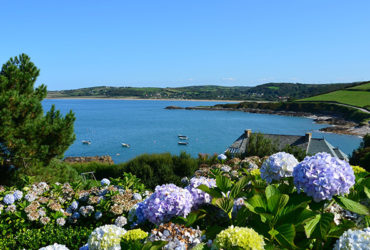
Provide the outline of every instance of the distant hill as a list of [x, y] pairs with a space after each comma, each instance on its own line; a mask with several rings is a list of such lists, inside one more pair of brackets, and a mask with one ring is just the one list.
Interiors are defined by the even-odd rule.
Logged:
[[345, 104], [358, 107], [363, 108], [370, 110], [370, 82], [364, 82], [360, 84], [353, 87], [348, 87], [344, 89], [331, 92], [325, 94], [317, 95], [299, 100], [298, 101], [322, 102], [329, 102]]
[[103, 86], [77, 89], [56, 91], [48, 91], [48, 98], [79, 97], [114, 98], [118, 98], [122, 97], [127, 98], [150, 99], [200, 99], [231, 100], [240, 100], [273, 101], [292, 99], [299, 99], [321, 94], [352, 87], [357, 87], [360, 83], [317, 84], [283, 83], [266, 83], [255, 87], [239, 86], [230, 87], [210, 85], [181, 87], [173, 88], [163, 88], [145, 87], [141, 88], [135, 87], [115, 87]]

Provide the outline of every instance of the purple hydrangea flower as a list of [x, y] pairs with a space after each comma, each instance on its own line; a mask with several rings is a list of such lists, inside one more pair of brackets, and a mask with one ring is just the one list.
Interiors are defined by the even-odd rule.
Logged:
[[15, 202], [15, 198], [13, 194], [8, 194], [4, 197], [3, 201], [5, 204], [10, 205], [14, 203]]
[[194, 208], [198, 207], [202, 204], [211, 202], [212, 198], [210, 195], [199, 189], [197, 187], [201, 185], [205, 185], [210, 188], [215, 187], [216, 187], [216, 182], [214, 179], [203, 177], [193, 177], [190, 181], [190, 183], [186, 188], [191, 194], [193, 198], [193, 204]]
[[294, 167], [299, 163], [297, 159], [292, 155], [288, 153], [282, 152], [278, 152], [278, 153], [271, 155], [262, 165], [260, 170], [261, 174], [261, 178], [265, 180], [267, 183], [271, 183], [274, 179], [278, 181], [282, 178], [287, 177], [291, 177], [293, 172]]
[[181, 216], [186, 217], [190, 213], [193, 203], [193, 199], [191, 193], [186, 189], [180, 188], [173, 184], [166, 184], [161, 186], [157, 186], [154, 193], [147, 199], [139, 204], [137, 210], [137, 216], [139, 221], [142, 221], [143, 217], [151, 222], [155, 224], [159, 224], [163, 222], [170, 220], [173, 216]]
[[101, 180], [101, 185], [104, 186], [109, 186], [110, 184], [110, 183], [109, 179], [105, 178]]
[[313, 197], [315, 202], [319, 202], [323, 200], [330, 200], [335, 195], [345, 194], [349, 192], [349, 190], [355, 183], [355, 178], [353, 170], [347, 162], [333, 157], [327, 153], [319, 153], [311, 157], [307, 157], [295, 167], [293, 172], [294, 182], [298, 192], [302, 189], [309, 196]]
[[18, 190], [16, 190], [13, 195], [14, 195], [15, 200], [19, 200], [23, 198], [23, 192]]

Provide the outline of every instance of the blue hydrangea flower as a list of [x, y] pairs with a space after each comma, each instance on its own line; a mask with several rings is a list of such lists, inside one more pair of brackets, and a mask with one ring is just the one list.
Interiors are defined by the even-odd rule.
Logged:
[[327, 153], [319, 153], [311, 157], [307, 157], [295, 167], [293, 172], [294, 182], [298, 192], [302, 189], [309, 196], [313, 197], [315, 202], [319, 202], [323, 200], [330, 200], [335, 195], [348, 194], [349, 190], [355, 183], [355, 178], [353, 170], [347, 162], [333, 157]]
[[15, 202], [15, 198], [13, 194], [8, 194], [4, 197], [3, 201], [5, 204], [10, 205], [14, 203]]
[[190, 181], [190, 183], [186, 188], [191, 194], [193, 198], [193, 206], [194, 208], [198, 208], [201, 204], [211, 202], [212, 198], [210, 195], [199, 189], [197, 187], [201, 185], [205, 185], [210, 188], [215, 187], [216, 187], [216, 183], [215, 179], [208, 178], [204, 177], [193, 177]]
[[101, 180], [101, 185], [104, 186], [109, 186], [110, 184], [110, 183], [109, 179], [105, 178]]
[[261, 178], [265, 180], [267, 183], [271, 183], [274, 179], [278, 181], [285, 177], [291, 177], [293, 172], [294, 167], [299, 163], [297, 159], [292, 155], [288, 153], [284, 152], [278, 152], [278, 153], [271, 155], [267, 160], [266, 159], [262, 165], [260, 170], [261, 174]]
[[142, 221], [143, 217], [153, 223], [158, 224], [169, 221], [173, 217], [177, 216], [181, 216], [186, 217], [190, 213], [193, 203], [193, 199], [191, 193], [186, 189], [180, 188], [173, 184], [165, 184], [167, 185], [157, 186], [154, 193], [147, 199], [139, 204], [137, 210], [137, 217], [139, 221]]
[[95, 219], [98, 220], [101, 218], [102, 218], [102, 212], [98, 211], [95, 213]]
[[370, 227], [368, 227], [361, 230], [354, 230], [350, 229], [343, 233], [343, 235], [339, 238], [334, 246], [333, 250], [342, 250], [363, 249], [369, 249], [370, 247]]
[[72, 218], [75, 219], [79, 219], [80, 217], [80, 213], [79, 212], [75, 212], [72, 214]]
[[15, 200], [19, 200], [23, 198], [23, 192], [18, 190], [16, 190], [13, 195], [14, 195]]

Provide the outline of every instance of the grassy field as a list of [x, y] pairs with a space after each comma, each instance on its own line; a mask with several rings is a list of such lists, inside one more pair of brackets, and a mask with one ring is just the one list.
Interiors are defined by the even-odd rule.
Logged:
[[[363, 107], [370, 106], [370, 92], [366, 91], [354, 91], [338, 90], [340, 91], [336, 91], [325, 94], [320, 95], [307, 98], [299, 100], [300, 101], [329, 101], [346, 104], [359, 107]], [[356, 87], [354, 88], [361, 87], [365, 88], [369, 84], [365, 84]]]
[[348, 89], [355, 90], [359, 90], [370, 91], [370, 83], [366, 83], [368, 84], [364, 84], [354, 87]]

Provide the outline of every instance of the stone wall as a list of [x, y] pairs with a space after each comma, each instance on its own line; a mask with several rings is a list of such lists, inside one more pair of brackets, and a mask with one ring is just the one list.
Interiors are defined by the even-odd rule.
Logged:
[[67, 157], [63, 160], [66, 162], [71, 163], [79, 163], [96, 162], [103, 163], [114, 164], [113, 160], [112, 160], [111, 156], [107, 155], [105, 156], [95, 156], [77, 157]]

